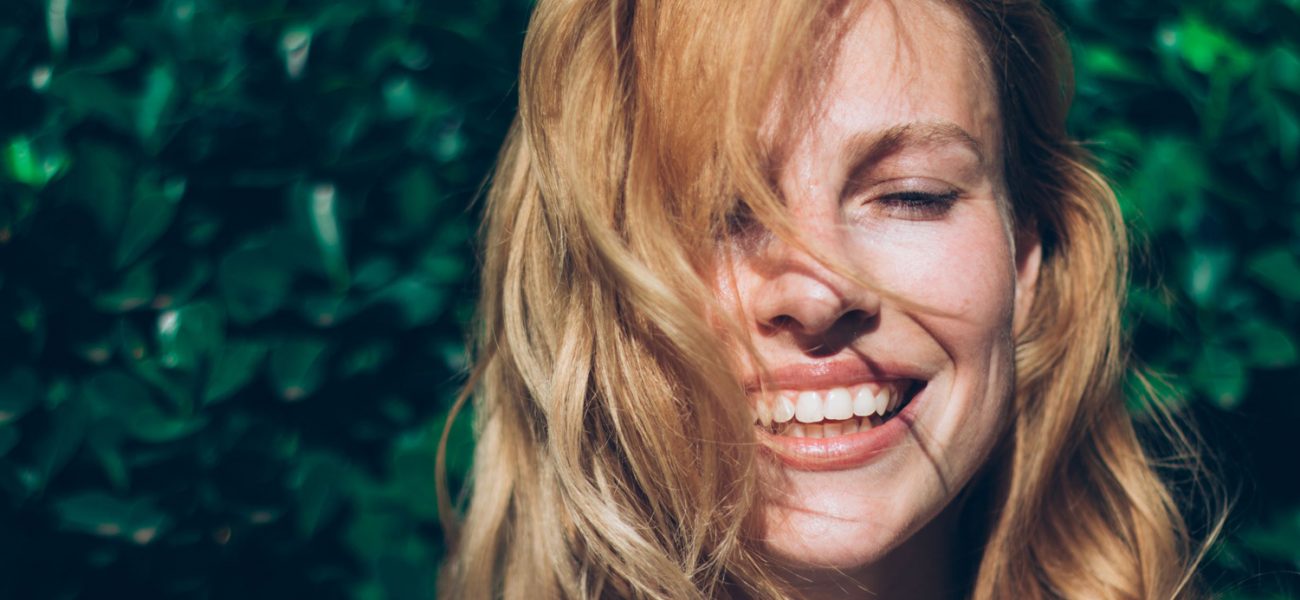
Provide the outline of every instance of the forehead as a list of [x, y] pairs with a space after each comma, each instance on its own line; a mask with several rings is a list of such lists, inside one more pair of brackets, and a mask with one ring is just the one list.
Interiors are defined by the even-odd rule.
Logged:
[[[797, 147], [795, 155], [822, 154], [842, 151], [860, 139], [916, 125], [925, 130], [948, 130], [975, 143], [989, 160], [996, 160], [1000, 130], [992, 73], [971, 27], [954, 7], [942, 2], [927, 0], [873, 1], [864, 7], [848, 27], [834, 55], [831, 73], [817, 97], [797, 99], [813, 105], [814, 116], [796, 139], [774, 140], [776, 146]], [[826, 165], [826, 156], [816, 156], [811, 159]]]

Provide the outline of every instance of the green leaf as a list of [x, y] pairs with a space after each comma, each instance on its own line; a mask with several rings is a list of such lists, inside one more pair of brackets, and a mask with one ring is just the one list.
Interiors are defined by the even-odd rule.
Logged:
[[298, 305], [298, 312], [308, 321], [320, 327], [329, 327], [335, 325], [351, 316], [357, 308], [354, 301], [347, 297], [333, 293], [325, 294], [304, 294]]
[[1194, 247], [1188, 257], [1187, 290], [1190, 297], [1199, 304], [1204, 305], [1212, 302], [1221, 290], [1224, 281], [1231, 272], [1233, 264], [1233, 255], [1230, 249], [1221, 247]]
[[185, 180], [181, 178], [174, 178], [164, 183], [157, 181], [155, 177], [148, 176], [139, 178], [136, 184], [134, 198], [127, 212], [121, 234], [115, 252], [115, 263], [119, 269], [129, 264], [146, 250], [167, 230], [175, 214], [178, 202], [185, 188]]
[[421, 273], [426, 274], [431, 281], [440, 284], [447, 284], [459, 281], [466, 274], [467, 267], [463, 257], [443, 249], [435, 249], [423, 255], [418, 265]]
[[187, 418], [165, 412], [154, 400], [148, 388], [136, 379], [116, 370], [104, 370], [94, 375], [84, 386], [83, 395], [97, 413], [113, 418], [133, 437], [143, 441], [155, 443], [169, 441], [188, 435], [202, 427], [204, 421], [200, 418]]
[[236, 250], [224, 258], [219, 267], [217, 279], [230, 316], [237, 323], [246, 324], [268, 316], [281, 307], [288, 295], [294, 277], [291, 268], [272, 253], [268, 245], [256, 245]]
[[1224, 68], [1237, 77], [1249, 71], [1252, 65], [1252, 56], [1229, 32], [1207, 21], [1194, 13], [1188, 12], [1177, 27], [1165, 30], [1159, 38], [1163, 45], [1174, 49], [1183, 60], [1194, 69], [1202, 73], [1209, 74], [1217, 68]]
[[336, 290], [345, 290], [349, 283], [349, 274], [337, 210], [337, 189], [332, 183], [321, 183], [313, 187], [310, 196], [309, 216], [312, 230], [321, 255], [321, 260], [327, 275], [333, 283]]
[[98, 491], [89, 491], [60, 499], [54, 503], [55, 511], [64, 527], [73, 530], [106, 537], [119, 537], [143, 545], [151, 543], [167, 525], [170, 519], [151, 501], [143, 498], [123, 499]]
[[1202, 210], [1208, 169], [1204, 152], [1184, 138], [1169, 136], [1147, 139], [1142, 149], [1141, 161], [1123, 198], [1128, 202], [1126, 214], [1137, 214], [1150, 233], [1155, 234], [1168, 230], [1188, 219], [1179, 217], [1186, 213]]
[[400, 229], [404, 232], [416, 233], [426, 229], [436, 214], [439, 206], [437, 199], [438, 189], [434, 178], [427, 168], [412, 167], [397, 178], [393, 192], [396, 205], [396, 215]]
[[36, 148], [28, 138], [20, 136], [9, 141], [4, 148], [2, 160], [5, 174], [13, 180], [38, 189], [43, 187], [62, 174], [68, 165], [68, 158], [62, 153], [53, 151], [43, 152]]
[[1252, 319], [1243, 324], [1238, 334], [1247, 350], [1245, 359], [1253, 366], [1268, 368], [1282, 368], [1294, 366], [1297, 362], [1298, 354], [1296, 344], [1283, 328], [1259, 319]]
[[30, 367], [15, 367], [0, 375], [0, 426], [20, 418], [36, 405], [40, 399], [38, 379], [35, 373]]
[[1146, 82], [1148, 74], [1135, 64], [1129, 56], [1119, 51], [1113, 47], [1097, 44], [1088, 47], [1075, 55], [1080, 61], [1080, 68], [1096, 77], [1128, 82]]
[[1237, 355], [1211, 344], [1203, 347], [1193, 367], [1191, 378], [1196, 387], [1219, 407], [1228, 410], [1235, 409], [1244, 396], [1248, 382], [1247, 372], [1244, 363]]
[[1295, 302], [1300, 302], [1300, 263], [1295, 254], [1281, 247], [1275, 247], [1259, 253], [1250, 258], [1247, 265], [1248, 272], [1258, 281], [1284, 299]]
[[67, 118], [73, 121], [98, 121], [118, 132], [129, 135], [134, 132], [136, 109], [132, 91], [123, 88], [113, 78], [106, 75], [99, 75], [86, 71], [56, 71], [48, 86], [47, 93], [58, 100], [67, 113]]
[[342, 507], [347, 498], [346, 491], [353, 488], [356, 475], [355, 470], [337, 457], [316, 453], [303, 458], [302, 464], [293, 476], [290, 485], [296, 491], [298, 507], [297, 514], [297, 522], [299, 530], [305, 537], [311, 538], [321, 526], [329, 521]]
[[115, 490], [123, 492], [129, 488], [130, 476], [130, 470], [126, 463], [120, 444], [120, 431], [116, 428], [98, 427], [88, 439], [87, 446], [98, 461], [106, 477]]
[[18, 306], [13, 314], [13, 318], [21, 331], [27, 335], [30, 353], [39, 355], [45, 345], [46, 333], [46, 319], [45, 308], [39, 297], [25, 289], [19, 288], [18, 293]]
[[286, 341], [272, 348], [270, 357], [269, 376], [276, 391], [283, 399], [291, 401], [299, 400], [313, 393], [322, 381], [327, 357], [328, 344], [322, 340], [306, 338]]
[[224, 345], [213, 361], [208, 377], [203, 399], [204, 405], [221, 401], [244, 387], [257, 373], [267, 352], [267, 347], [264, 343], [239, 340], [232, 340]]
[[420, 95], [409, 77], [395, 77], [385, 82], [382, 87], [382, 93], [385, 103], [385, 107], [389, 117], [395, 119], [404, 119], [412, 117], [419, 109]]
[[121, 313], [136, 309], [146, 304], [154, 297], [156, 289], [156, 283], [152, 264], [147, 262], [137, 265], [128, 271], [112, 286], [94, 296], [93, 300], [95, 307], [102, 311], [112, 313]]
[[287, 29], [281, 37], [280, 49], [284, 59], [284, 67], [287, 74], [291, 79], [297, 79], [303, 75], [307, 64], [311, 46], [313, 34], [312, 28], [307, 26], [296, 26]]
[[356, 289], [367, 291], [372, 291], [392, 281], [399, 273], [398, 267], [393, 259], [385, 255], [379, 255], [365, 260], [358, 266], [353, 283]]
[[419, 275], [411, 275], [402, 278], [380, 290], [370, 300], [370, 304], [390, 306], [396, 310], [399, 326], [406, 328], [429, 323], [441, 313], [448, 298], [444, 288]]
[[1280, 46], [1273, 49], [1267, 63], [1271, 82], [1276, 86], [1300, 94], [1300, 53], [1296, 49]]
[[144, 92], [139, 101], [136, 117], [136, 134], [151, 150], [156, 152], [158, 145], [157, 131], [160, 123], [165, 117], [175, 86], [175, 79], [169, 66], [164, 64], [153, 67], [147, 75]]
[[56, 56], [62, 56], [66, 50], [69, 36], [68, 15], [69, 0], [47, 0], [46, 5], [46, 33], [50, 48]]
[[165, 367], [192, 371], [200, 366], [200, 362], [211, 356], [224, 342], [224, 316], [213, 302], [197, 302], [178, 309], [164, 311], [158, 314], [156, 336], [160, 361]]
[[211, 279], [213, 270], [209, 261], [203, 258], [185, 262], [179, 269], [179, 275], [173, 269], [160, 279], [159, 289], [152, 305], [155, 308], [170, 308], [176, 305], [189, 302]]
[[138, 59], [138, 53], [128, 46], [118, 45], [86, 63], [78, 66], [77, 70], [98, 75], [113, 73], [127, 69], [135, 65]]
[[341, 372], [346, 378], [363, 373], [373, 373], [389, 362], [395, 353], [392, 343], [386, 339], [377, 339], [360, 344], [352, 348], [341, 360]]
[[1247, 531], [1242, 535], [1243, 539], [1255, 553], [1280, 561], [1300, 564], [1300, 509], [1292, 507], [1279, 515], [1275, 515], [1268, 519], [1268, 522], [1257, 526]]
[[[390, 459], [389, 479], [394, 501], [400, 503], [412, 517], [432, 521], [437, 520], [437, 509], [435, 503], [423, 502], [416, 500], [423, 497], [436, 497], [436, 480], [429, 475], [435, 472], [437, 449], [443, 418], [431, 424], [427, 424], [418, 430], [404, 433], [393, 444]], [[458, 462], [448, 466], [455, 478], [462, 474], [459, 470], [464, 466]], [[453, 452], [465, 449], [459, 445], [461, 438], [449, 441], [449, 448], [453, 448]]]
[[105, 239], [114, 240], [118, 238], [130, 203], [128, 191], [133, 169], [127, 158], [129, 154], [109, 144], [98, 142], [84, 142], [76, 145], [73, 167], [68, 174], [68, 181], [75, 199], [95, 218]]
[[48, 412], [51, 422], [50, 429], [36, 438], [34, 450], [36, 486], [44, 488], [60, 472], [81, 446], [85, 436], [87, 425], [87, 416], [80, 402], [70, 400], [62, 403]]
[[147, 357], [140, 360], [132, 360], [127, 363], [130, 373], [142, 381], [148, 383], [153, 389], [162, 393], [163, 397], [179, 410], [188, 413], [193, 411], [195, 406], [195, 394], [199, 371], [180, 370], [166, 366], [159, 357]]

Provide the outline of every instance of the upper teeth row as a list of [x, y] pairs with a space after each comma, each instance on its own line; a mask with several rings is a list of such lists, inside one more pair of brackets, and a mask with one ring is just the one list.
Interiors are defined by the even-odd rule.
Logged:
[[815, 423], [824, 420], [843, 420], [858, 416], [883, 415], [896, 408], [902, 396], [902, 391], [892, 384], [886, 385], [861, 384], [849, 387], [839, 387], [818, 391], [805, 391], [785, 390], [773, 391], [758, 397], [756, 407], [758, 422], [765, 426], [775, 423], [784, 423], [794, 419], [802, 423]]

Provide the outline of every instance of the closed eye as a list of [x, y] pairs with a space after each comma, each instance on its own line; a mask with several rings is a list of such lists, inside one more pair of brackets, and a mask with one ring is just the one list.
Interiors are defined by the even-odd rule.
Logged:
[[743, 236], [752, 232], [759, 224], [759, 223], [751, 208], [744, 201], [738, 201], [726, 215], [725, 220], [725, 231], [727, 235], [732, 237]]
[[885, 216], [913, 220], [931, 220], [943, 217], [952, 207], [960, 196], [959, 191], [953, 190], [937, 193], [914, 190], [904, 190], [881, 195], [872, 201], [871, 205], [879, 210], [884, 211]]

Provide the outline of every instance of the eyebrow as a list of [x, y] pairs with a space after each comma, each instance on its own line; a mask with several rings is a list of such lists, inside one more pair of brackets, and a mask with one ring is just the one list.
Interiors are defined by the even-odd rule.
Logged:
[[986, 155], [983, 145], [972, 135], [960, 126], [949, 121], [916, 121], [895, 125], [883, 130], [863, 132], [853, 135], [845, 145], [845, 155], [851, 157], [849, 173], [855, 173], [908, 146], [934, 146], [952, 144], [963, 146], [973, 153], [981, 166], [985, 165]]

